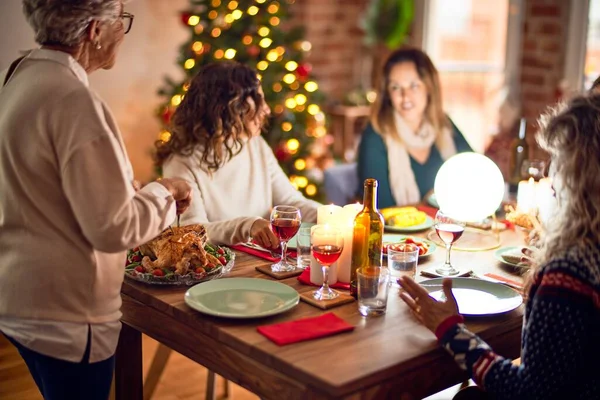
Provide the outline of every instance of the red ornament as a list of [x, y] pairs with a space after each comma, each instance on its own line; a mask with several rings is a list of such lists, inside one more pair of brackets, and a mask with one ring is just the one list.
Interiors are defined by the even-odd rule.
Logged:
[[173, 113], [171, 109], [167, 107], [163, 112], [161, 117], [165, 125], [167, 125], [169, 124]]
[[189, 18], [193, 15], [190, 13], [186, 12], [182, 12], [181, 15], [181, 20], [183, 24], [187, 26], [188, 24]]
[[260, 49], [258, 46], [254, 45], [247, 47], [247, 53], [252, 57], [257, 57], [260, 53]]
[[285, 144], [286, 143], [280, 143], [277, 147], [274, 152], [276, 159], [280, 162], [285, 162], [290, 159], [290, 155]]
[[312, 69], [311, 65], [307, 63], [302, 63], [304, 64], [301, 64], [297, 67], [296, 72], [297, 77], [303, 79], [307, 78], [309, 74]]

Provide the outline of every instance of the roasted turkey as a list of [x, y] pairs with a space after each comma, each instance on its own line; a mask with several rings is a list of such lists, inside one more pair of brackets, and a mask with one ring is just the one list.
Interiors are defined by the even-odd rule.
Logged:
[[156, 238], [144, 245], [140, 246], [140, 251], [144, 256], [142, 260], [142, 265], [148, 272], [158, 268], [165, 268], [173, 270], [176, 275], [185, 275], [190, 269], [194, 270], [199, 267], [204, 267], [210, 262], [214, 262], [211, 255], [206, 253], [204, 246], [207, 240], [206, 230], [201, 224], [178, 227], [167, 228]]

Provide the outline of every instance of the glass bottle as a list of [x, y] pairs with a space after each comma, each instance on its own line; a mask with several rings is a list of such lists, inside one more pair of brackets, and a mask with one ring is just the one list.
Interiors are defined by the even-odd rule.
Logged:
[[364, 191], [363, 208], [356, 216], [354, 220], [351, 266], [351, 293], [355, 298], [357, 295], [357, 270], [363, 267], [378, 266], [382, 266], [382, 246], [384, 226], [384, 220], [382, 214], [378, 211], [377, 204], [377, 189], [378, 183], [376, 179], [369, 178], [364, 181]]
[[509, 175], [509, 191], [512, 193], [516, 193], [521, 176], [521, 170], [523, 162], [529, 157], [529, 147], [526, 140], [526, 134], [527, 122], [525, 118], [521, 118], [518, 138], [515, 138], [511, 143], [510, 152]]

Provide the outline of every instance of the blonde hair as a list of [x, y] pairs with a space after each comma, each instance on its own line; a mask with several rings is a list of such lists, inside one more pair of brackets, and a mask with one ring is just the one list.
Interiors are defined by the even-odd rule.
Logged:
[[558, 205], [554, 218], [549, 222], [542, 240], [542, 249], [538, 266], [574, 248], [593, 248], [597, 246], [600, 238], [600, 202], [597, 197], [600, 192], [600, 95], [577, 97], [551, 110], [545, 115], [541, 117], [539, 123], [542, 128], [537, 137], [538, 144], [551, 156], [552, 169], [556, 171], [554, 175], [555, 184], [560, 182], [557, 193]]
[[427, 90], [428, 101], [424, 114], [424, 119], [431, 123], [436, 133], [436, 136], [439, 138], [444, 128], [450, 128], [450, 123], [443, 110], [442, 103], [441, 87], [438, 72], [428, 55], [419, 49], [413, 48], [401, 48], [390, 54], [385, 63], [383, 69], [383, 76], [380, 83], [378, 95], [371, 112], [371, 123], [377, 132], [382, 135], [387, 135], [396, 131], [393, 106], [388, 91], [391, 70], [398, 64], [408, 62], [414, 64], [420, 78], [424, 83]]

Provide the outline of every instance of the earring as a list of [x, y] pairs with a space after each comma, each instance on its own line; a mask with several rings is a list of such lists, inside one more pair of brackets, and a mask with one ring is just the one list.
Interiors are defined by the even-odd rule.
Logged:
[[98, 50], [100, 50], [102, 47], [99, 41], [97, 41], [95, 45], [95, 48]]

